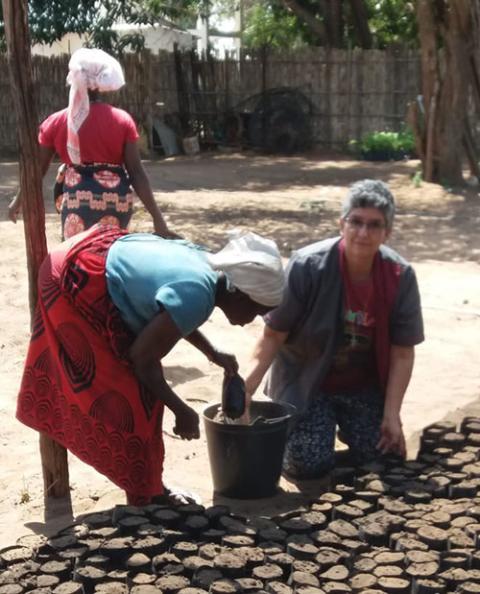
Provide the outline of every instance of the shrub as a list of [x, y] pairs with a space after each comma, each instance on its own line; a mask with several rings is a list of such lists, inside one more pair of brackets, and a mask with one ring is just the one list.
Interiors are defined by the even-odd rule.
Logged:
[[349, 146], [352, 150], [363, 158], [369, 160], [399, 160], [404, 158], [413, 156], [415, 152], [415, 143], [412, 131], [407, 128], [399, 132], [383, 131], [373, 132], [365, 135], [360, 141], [350, 141]]

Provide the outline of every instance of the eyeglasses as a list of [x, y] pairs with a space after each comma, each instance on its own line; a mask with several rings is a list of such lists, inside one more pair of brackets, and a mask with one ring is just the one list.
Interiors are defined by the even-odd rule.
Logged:
[[355, 217], [347, 217], [344, 219], [351, 228], [356, 231], [360, 231], [363, 227], [369, 232], [377, 232], [377, 233], [386, 228], [386, 224], [380, 220], [366, 221], [362, 219]]

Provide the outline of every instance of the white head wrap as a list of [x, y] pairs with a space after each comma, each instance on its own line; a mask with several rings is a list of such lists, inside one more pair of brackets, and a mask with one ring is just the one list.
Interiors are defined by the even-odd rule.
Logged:
[[235, 231], [230, 233], [230, 240], [224, 248], [215, 254], [208, 254], [207, 258], [212, 268], [223, 272], [230, 284], [246, 294], [254, 301], [260, 304], [273, 307], [278, 305], [282, 298], [285, 279], [280, 253], [275, 242], [264, 238], [252, 232], [243, 232]]
[[68, 127], [67, 138], [67, 151], [73, 163], [81, 163], [81, 159], [78, 132], [88, 115], [90, 106], [88, 95], [88, 89], [97, 89], [101, 92], [114, 91], [122, 87], [125, 83], [123, 72], [121, 66], [117, 60], [102, 50], [98, 49], [82, 48], [74, 52], [69, 62], [69, 72], [67, 78], [67, 83], [70, 87], [67, 123]]

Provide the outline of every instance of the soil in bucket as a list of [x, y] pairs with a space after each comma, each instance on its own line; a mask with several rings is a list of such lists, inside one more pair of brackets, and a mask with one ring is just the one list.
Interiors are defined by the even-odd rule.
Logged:
[[247, 425], [228, 424], [215, 420], [220, 408], [219, 404], [207, 406], [203, 414], [212, 477], [215, 492], [226, 497], [242, 499], [253, 499], [271, 496], [275, 494], [281, 474], [283, 456], [289, 424], [296, 408], [290, 405], [266, 401], [252, 401], [250, 408], [251, 423]]

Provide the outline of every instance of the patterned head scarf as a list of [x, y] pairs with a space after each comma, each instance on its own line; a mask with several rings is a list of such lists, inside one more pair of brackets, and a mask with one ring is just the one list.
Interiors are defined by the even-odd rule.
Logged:
[[70, 86], [67, 122], [68, 129], [67, 134], [67, 150], [72, 162], [77, 164], [81, 163], [81, 158], [78, 131], [88, 115], [90, 107], [88, 89], [104, 92], [117, 90], [125, 84], [122, 68], [118, 61], [104, 51], [97, 49], [81, 48], [72, 55], [69, 64], [69, 72], [67, 78], [67, 82]]
[[222, 271], [225, 275], [229, 284], [245, 293], [254, 301], [262, 305], [273, 307], [278, 305], [282, 298], [285, 279], [280, 253], [275, 242], [251, 232], [243, 232], [235, 231], [230, 233], [230, 240], [224, 248], [215, 254], [208, 254], [207, 259], [214, 270]]

